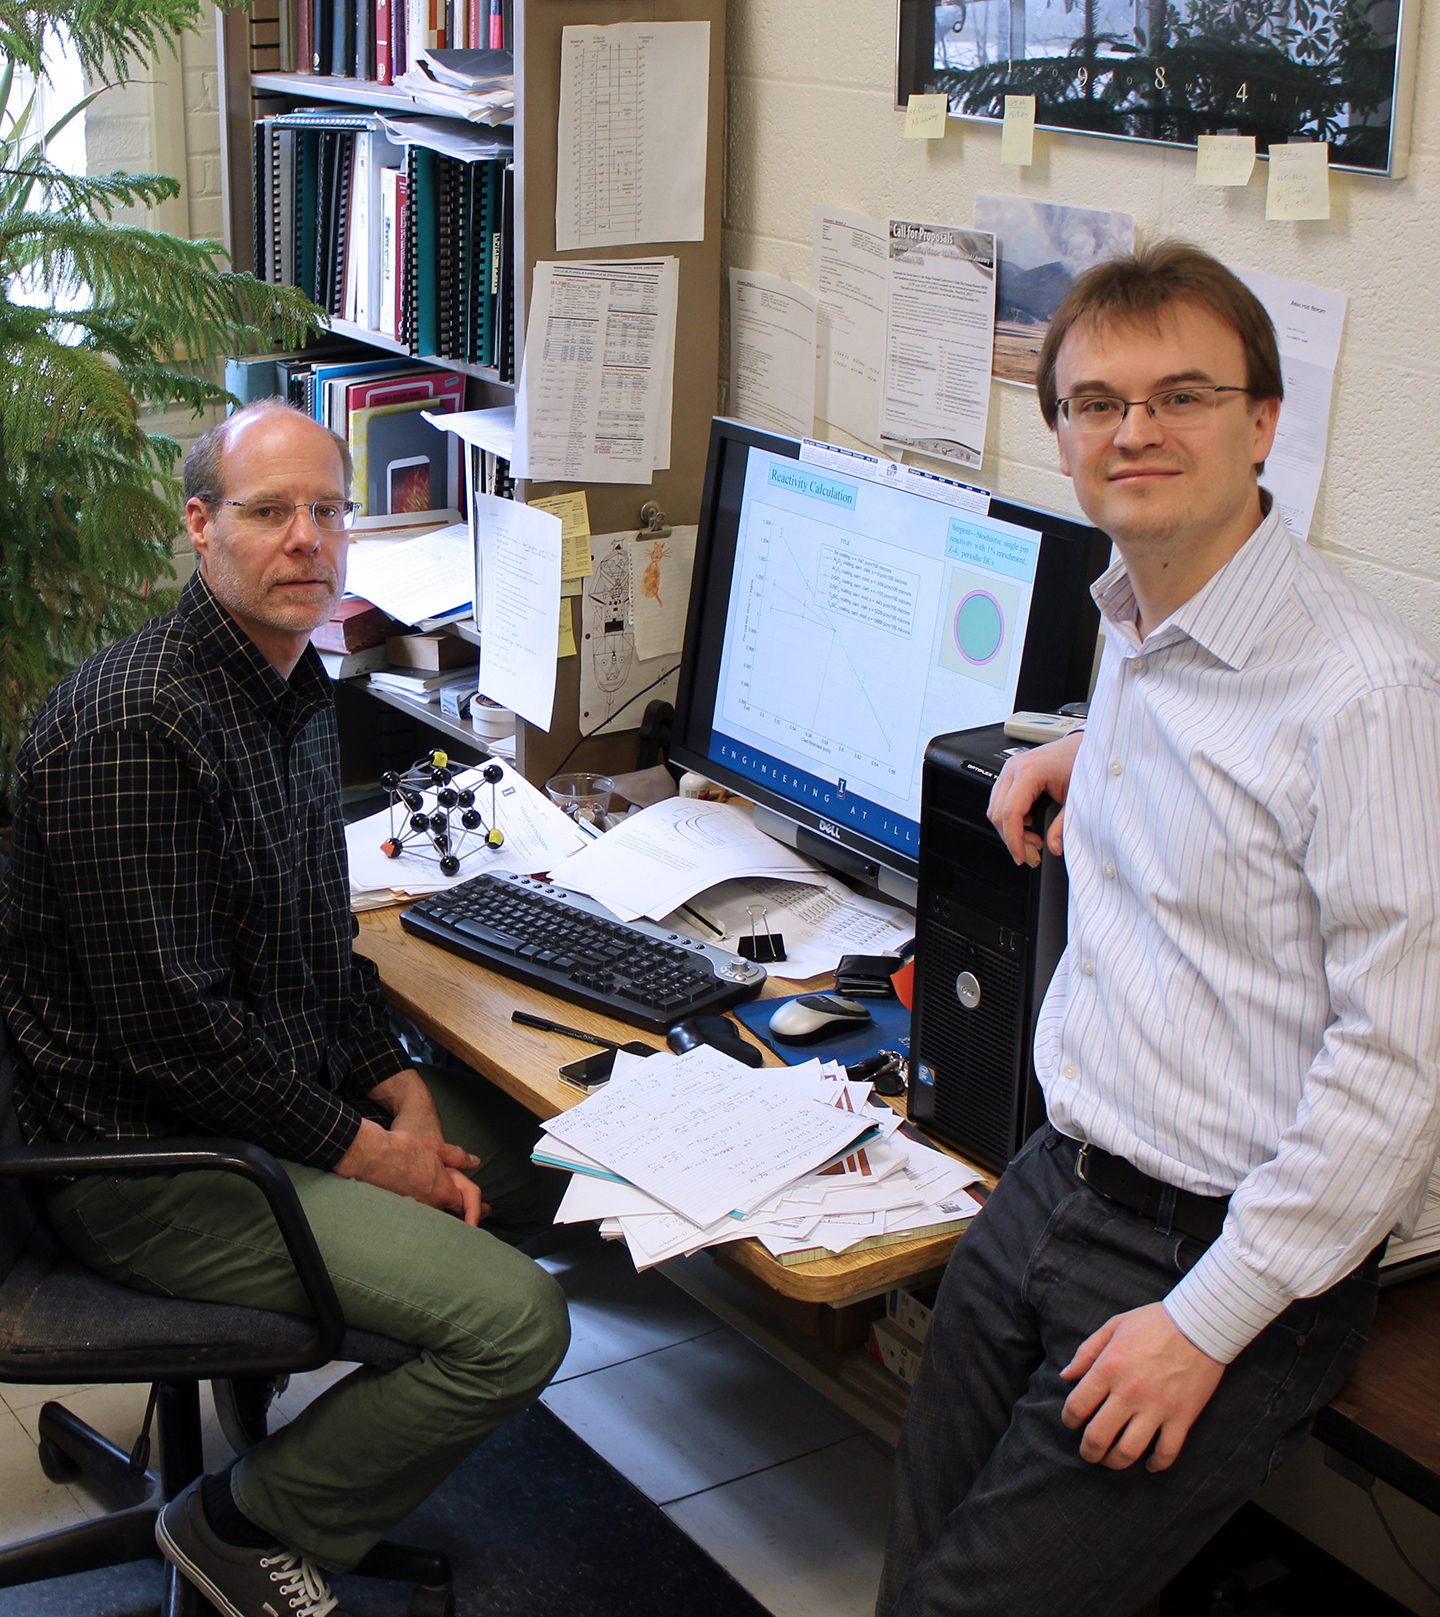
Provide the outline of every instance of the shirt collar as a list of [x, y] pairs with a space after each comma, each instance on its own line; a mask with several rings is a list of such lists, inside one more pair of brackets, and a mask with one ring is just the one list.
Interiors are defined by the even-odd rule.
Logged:
[[[1146, 637], [1144, 649], [1159, 648], [1181, 637], [1191, 639], [1229, 667], [1240, 668], [1248, 658], [1261, 629], [1272, 615], [1273, 595], [1293, 571], [1295, 543], [1274, 505], [1234, 556], [1200, 590]], [[1106, 570], [1092, 587], [1092, 594], [1109, 627], [1120, 629], [1127, 642], [1135, 642], [1136, 601], [1123, 561]]]
[[255, 709], [283, 725], [303, 725], [317, 708], [331, 702], [331, 683], [312, 645], [308, 646], [287, 681], [214, 595], [198, 570], [185, 585], [177, 610], [192, 640], [204, 647], [208, 659]]

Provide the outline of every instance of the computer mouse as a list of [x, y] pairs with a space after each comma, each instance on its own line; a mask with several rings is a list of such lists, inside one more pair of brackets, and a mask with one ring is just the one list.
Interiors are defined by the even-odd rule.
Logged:
[[667, 1044], [674, 1053], [683, 1054], [701, 1044], [708, 1045], [749, 1066], [758, 1068], [763, 1064], [764, 1056], [761, 1050], [743, 1039], [736, 1024], [721, 1015], [703, 1014], [677, 1023], [667, 1031]]
[[818, 993], [798, 997], [779, 1007], [769, 1021], [769, 1031], [778, 1038], [793, 1043], [803, 1043], [861, 1028], [873, 1023], [873, 1017], [863, 1005], [832, 993]]

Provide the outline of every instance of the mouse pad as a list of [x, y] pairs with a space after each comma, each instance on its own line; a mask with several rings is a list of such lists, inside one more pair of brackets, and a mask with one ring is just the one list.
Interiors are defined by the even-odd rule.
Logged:
[[733, 1013], [747, 1029], [790, 1065], [800, 1064], [814, 1057], [852, 1065], [888, 1048], [909, 1056], [910, 1013], [898, 999], [892, 998], [861, 1001], [872, 1014], [873, 1022], [852, 1031], [804, 1044], [792, 1044], [775, 1038], [769, 1033], [768, 1023], [775, 1010], [791, 1001], [781, 998], [752, 1000], [732, 1007]]

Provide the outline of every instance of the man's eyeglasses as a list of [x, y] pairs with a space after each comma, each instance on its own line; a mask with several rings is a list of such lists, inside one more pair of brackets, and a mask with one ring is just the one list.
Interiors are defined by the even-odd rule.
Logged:
[[359, 505], [353, 500], [323, 500], [299, 503], [277, 498], [256, 498], [246, 501], [218, 499], [210, 503], [239, 507], [237, 522], [242, 527], [260, 530], [277, 530], [287, 527], [300, 509], [308, 510], [316, 528], [325, 531], [342, 531], [352, 527]]
[[1128, 401], [1116, 397], [1096, 394], [1075, 395], [1058, 401], [1059, 413], [1068, 426], [1087, 432], [1115, 432], [1131, 408], [1144, 405], [1152, 419], [1162, 426], [1174, 428], [1194, 427], [1203, 424], [1222, 401], [1220, 395], [1251, 392], [1248, 388], [1227, 386], [1195, 385], [1161, 391], [1144, 400]]

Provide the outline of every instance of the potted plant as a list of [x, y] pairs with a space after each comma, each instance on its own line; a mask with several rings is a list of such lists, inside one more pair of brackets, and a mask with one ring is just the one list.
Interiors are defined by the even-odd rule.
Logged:
[[[65, 124], [107, 88], [123, 82], [135, 60], [150, 60], [200, 19], [201, 0], [0, 1], [0, 792], [8, 785], [16, 751], [41, 701], [65, 671], [173, 602], [172, 542], [179, 531], [176, 441], [145, 428], [146, 412], [180, 405], [198, 414], [229, 397], [213, 376], [216, 357], [278, 342], [293, 346], [314, 328], [316, 311], [303, 294], [228, 269], [223, 247], [114, 221], [116, 209], [156, 203], [179, 193], [176, 179], [153, 175], [71, 176], [53, 163], [47, 149]], [[34, 87], [45, 72], [46, 38], [61, 23], [68, 28], [89, 81], [100, 87], [46, 130], [36, 126]]]

